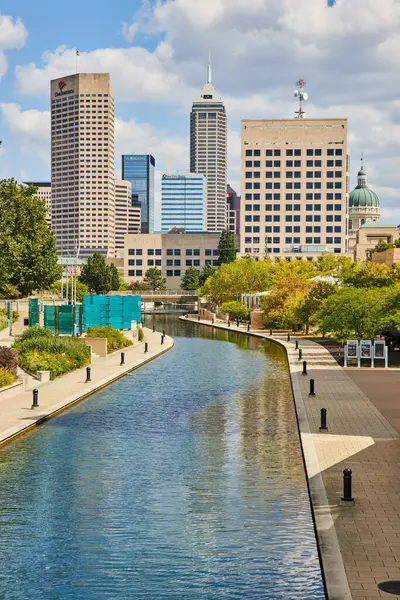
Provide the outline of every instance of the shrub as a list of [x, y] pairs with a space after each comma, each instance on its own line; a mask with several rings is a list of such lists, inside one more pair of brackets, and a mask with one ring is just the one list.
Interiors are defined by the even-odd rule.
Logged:
[[18, 347], [23, 341], [33, 338], [37, 338], [41, 337], [46, 338], [54, 338], [54, 335], [49, 329], [36, 325], [25, 330], [15, 343], [14, 346]]
[[11, 372], [6, 369], [0, 368], [0, 388], [2, 388], [10, 385], [14, 382], [16, 378], [15, 377]]
[[228, 313], [230, 318], [230, 319], [234, 320], [238, 319], [243, 320], [248, 320], [250, 316], [250, 311], [244, 307], [242, 303], [238, 301], [232, 301], [223, 303], [220, 307], [220, 311], [224, 313]]
[[[6, 320], [8, 324], [8, 315], [6, 309], [0, 308], [0, 315], [1, 317], [6, 319]], [[12, 322], [14, 323], [18, 320], [19, 316], [19, 313], [16, 311], [12, 311]]]
[[139, 342], [145, 341], [144, 340], [144, 332], [142, 327], [138, 327], [138, 338]]
[[0, 368], [9, 372], [15, 377], [17, 376], [18, 360], [18, 355], [16, 351], [11, 348], [4, 346], [0, 348]]
[[126, 347], [132, 345], [133, 342], [126, 337], [121, 331], [114, 329], [110, 326], [105, 326], [101, 327], [90, 328], [90, 326], [85, 334], [89, 337], [96, 337], [107, 338], [107, 351], [112, 352], [118, 349]]

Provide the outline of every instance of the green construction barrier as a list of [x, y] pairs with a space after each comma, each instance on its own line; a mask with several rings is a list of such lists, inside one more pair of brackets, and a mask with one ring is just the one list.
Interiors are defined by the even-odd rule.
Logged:
[[39, 325], [39, 302], [37, 298], [33, 298], [29, 299], [29, 326], [31, 327], [37, 325]]

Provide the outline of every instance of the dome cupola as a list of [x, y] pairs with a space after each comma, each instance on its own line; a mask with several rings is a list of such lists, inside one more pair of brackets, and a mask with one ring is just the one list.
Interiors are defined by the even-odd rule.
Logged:
[[367, 176], [362, 165], [360, 169], [357, 176], [357, 185], [355, 189], [350, 193], [349, 198], [349, 208], [374, 208], [379, 209], [379, 199], [376, 193], [369, 188], [367, 184]]

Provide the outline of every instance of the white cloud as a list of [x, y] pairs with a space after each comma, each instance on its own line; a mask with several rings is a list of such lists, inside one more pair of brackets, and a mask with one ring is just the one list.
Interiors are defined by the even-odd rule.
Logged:
[[28, 33], [20, 18], [14, 20], [11, 16], [0, 14], [0, 79], [6, 74], [8, 66], [7, 58], [5, 52], [6, 50], [19, 49], [23, 47], [27, 39]]

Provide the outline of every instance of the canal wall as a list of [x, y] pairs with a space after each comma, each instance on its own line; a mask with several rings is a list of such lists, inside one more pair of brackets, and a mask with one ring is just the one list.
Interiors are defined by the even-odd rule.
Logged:
[[161, 333], [144, 328], [145, 340], [148, 345], [148, 352], [145, 354], [145, 344], [141, 343], [123, 349], [124, 355], [124, 364], [121, 364], [121, 352], [117, 351], [104, 358], [94, 358], [91, 366], [91, 381], [86, 381], [86, 368], [79, 369], [46, 383], [35, 382], [35, 386], [38, 390], [39, 407], [32, 408], [33, 391], [31, 390], [0, 401], [0, 445], [7, 443], [67, 409], [114, 382], [120, 378], [153, 360], [171, 349], [174, 344], [172, 337], [165, 336], [163, 345], [161, 341]]
[[[302, 358], [307, 361], [307, 374], [303, 376], [303, 365], [295, 346], [295, 335], [288, 341], [287, 335], [269, 334], [265, 331], [247, 331], [247, 327], [229, 327], [225, 324], [198, 320], [197, 314], [189, 319], [197, 324], [235, 332], [268, 340], [285, 348], [289, 368], [307, 479], [327, 596], [328, 600], [350, 600], [354, 598], [368, 599], [381, 596], [377, 588], [378, 581], [391, 573], [380, 559], [379, 548], [371, 545], [371, 530], [366, 534], [363, 529], [374, 516], [370, 511], [369, 498], [360, 484], [352, 487], [356, 497], [356, 504], [342, 505], [340, 501], [343, 489], [342, 477], [343, 469], [358, 466], [364, 451], [383, 442], [391, 443], [399, 439], [399, 435], [332, 357], [328, 351], [320, 345], [309, 340], [301, 340]], [[327, 408], [329, 431], [320, 432], [320, 408]], [[316, 396], [309, 396], [310, 378], [315, 380]], [[378, 480], [371, 485], [380, 485]]]

